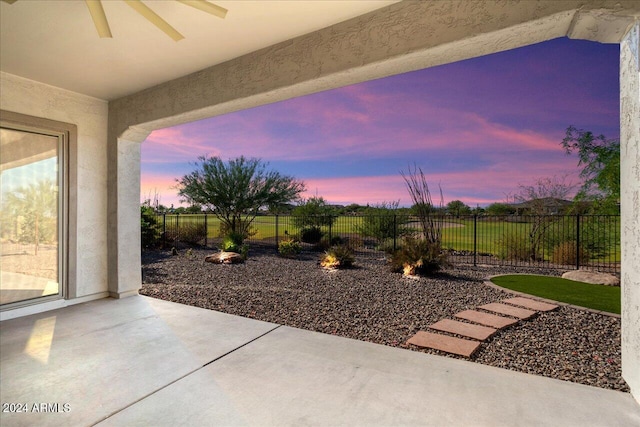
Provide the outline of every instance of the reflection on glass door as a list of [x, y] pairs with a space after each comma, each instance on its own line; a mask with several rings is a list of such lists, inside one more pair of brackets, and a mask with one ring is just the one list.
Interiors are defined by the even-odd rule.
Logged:
[[32, 130], [1, 127], [0, 133], [0, 302], [2, 306], [23, 302], [35, 302], [44, 297], [62, 295], [60, 251], [61, 231], [61, 196], [62, 175], [61, 154], [64, 142], [63, 135]]

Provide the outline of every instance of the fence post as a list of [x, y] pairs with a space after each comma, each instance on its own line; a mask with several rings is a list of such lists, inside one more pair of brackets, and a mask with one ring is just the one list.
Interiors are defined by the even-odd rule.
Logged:
[[279, 246], [279, 216], [276, 212], [275, 217], [275, 238], [276, 250]]
[[474, 214], [474, 234], [473, 253], [474, 251], [473, 258], [473, 263], [474, 267], [477, 266], [477, 214]]
[[162, 243], [162, 247], [164, 248], [166, 244], [166, 212], [163, 212], [163, 224]]
[[179, 230], [179, 220], [180, 214], [178, 213], [176, 213], [176, 229], [175, 234], [174, 241], [173, 245], [176, 246], [177, 242], [178, 242], [180, 237]]
[[207, 213], [205, 213], [204, 216], [204, 226], [205, 234], [204, 245], [206, 249], [208, 246], [208, 228]]
[[395, 252], [397, 249], [397, 214], [394, 213], [393, 222], [393, 251]]
[[577, 214], [576, 217], [576, 270], [580, 270], [580, 214]]

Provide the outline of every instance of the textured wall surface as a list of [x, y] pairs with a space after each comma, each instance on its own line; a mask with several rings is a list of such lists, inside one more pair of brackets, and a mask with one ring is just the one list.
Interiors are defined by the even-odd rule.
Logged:
[[[139, 201], [140, 197], [140, 169], [141, 145], [138, 141], [131, 142], [120, 138], [117, 145], [117, 154], [118, 162], [117, 166], [118, 182], [117, 192], [109, 197], [115, 197], [118, 210], [111, 212], [117, 216], [117, 220], [109, 223], [109, 234], [119, 233], [124, 239], [123, 244], [118, 246], [117, 251], [109, 251], [110, 265], [115, 266], [109, 269], [109, 292], [112, 297], [119, 298], [136, 294], [142, 282], [141, 272], [140, 251], [141, 246], [140, 215]], [[134, 204], [129, 202], [134, 199], [139, 202]]]
[[75, 251], [69, 254], [70, 269], [75, 271], [75, 277], [70, 277], [71, 294], [77, 297], [84, 297], [107, 291], [106, 228], [107, 185], [106, 174], [107, 170], [106, 153], [108, 104], [104, 101], [60, 89], [5, 73], [0, 73], [0, 109], [77, 125], [78, 135], [76, 152], [71, 153], [72, 183], [75, 187], [70, 189], [70, 210], [75, 212], [74, 218], [70, 218], [69, 240], [75, 240]]
[[637, 23], [621, 43], [620, 71], [621, 95], [621, 208], [622, 234], [622, 360], [623, 376], [629, 385], [636, 400], [640, 403], [640, 49], [640, 23]]

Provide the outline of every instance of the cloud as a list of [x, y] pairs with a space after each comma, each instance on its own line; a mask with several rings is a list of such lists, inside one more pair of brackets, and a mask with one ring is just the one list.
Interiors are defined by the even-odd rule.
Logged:
[[177, 193], [175, 177], [173, 175], [145, 173], [141, 177], [141, 184], [140, 199], [142, 203], [149, 198], [152, 202], [157, 195], [159, 199], [159, 203], [168, 207], [172, 204], [176, 206], [180, 206], [179, 198]]
[[560, 145], [566, 127], [571, 124], [616, 138], [618, 126], [617, 62], [610, 66], [608, 58], [617, 58], [616, 47], [559, 39], [533, 46], [323, 92], [153, 132], [142, 146], [143, 182], [147, 173], [181, 176], [184, 172], [183, 165], [206, 153], [227, 159], [244, 155], [275, 163], [307, 181], [311, 195], [315, 192], [336, 203], [377, 203], [405, 198], [406, 191], [396, 171], [414, 162], [428, 170], [430, 182], [441, 182], [447, 200], [459, 199], [472, 204], [498, 201], [517, 190], [518, 184], [532, 183], [537, 178], [569, 173], [577, 183], [577, 158], [566, 157]]
[[219, 150], [209, 145], [206, 136], [198, 133], [188, 133], [179, 127], [174, 127], [153, 131], [142, 144], [141, 150], [143, 163], [159, 163], [163, 164], [170, 163], [194, 161], [200, 155], [210, 155], [215, 156], [220, 154]]
[[381, 95], [363, 88], [355, 89], [351, 87], [239, 112], [152, 133], [143, 146], [143, 161], [148, 162], [193, 161], [198, 155], [207, 154], [230, 158], [242, 155], [270, 160], [304, 161], [361, 156], [376, 158], [406, 156], [413, 159], [414, 153], [443, 150], [485, 153], [495, 150], [559, 150], [560, 134], [552, 136], [536, 130], [518, 129], [492, 121], [476, 112], [455, 111], [413, 98], [403, 98], [403, 94]]
[[[537, 179], [554, 176], [557, 169], [550, 166], [543, 168], [522, 165], [519, 170], [501, 168], [491, 171], [467, 171], [430, 173], [424, 170], [434, 204], [440, 204], [440, 188], [442, 189], [444, 204], [454, 200], [460, 200], [471, 206], [482, 205], [503, 201], [507, 195], [518, 194], [519, 185], [530, 185], [535, 183]], [[406, 188], [406, 184], [400, 174], [395, 175], [343, 177], [304, 179], [308, 189], [304, 197], [319, 195], [330, 203], [346, 205], [353, 203], [372, 205], [399, 200], [402, 206], [409, 206], [413, 203]], [[567, 171], [568, 183], [578, 183], [578, 170]]]

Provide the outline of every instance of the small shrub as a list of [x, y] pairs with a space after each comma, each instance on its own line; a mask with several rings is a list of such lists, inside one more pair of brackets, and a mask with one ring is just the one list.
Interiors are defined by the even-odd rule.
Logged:
[[226, 252], [234, 252], [239, 253], [239, 249], [243, 244], [243, 237], [241, 233], [230, 232], [230, 233], [224, 236], [221, 245], [221, 249]]
[[154, 210], [150, 207], [146, 206], [141, 206], [141, 243], [143, 248], [155, 248], [160, 244], [161, 238], [161, 228]]
[[349, 246], [353, 248], [361, 248], [364, 246], [364, 242], [362, 238], [360, 236], [351, 234], [353, 235], [348, 236], [346, 240]]
[[235, 236], [240, 236], [240, 245], [245, 240], [257, 234], [258, 231], [255, 228], [251, 227], [251, 223], [247, 221], [240, 221], [240, 223], [236, 225], [236, 231], [231, 230], [231, 229], [225, 222], [221, 222], [219, 226], [219, 236], [228, 236], [232, 234]]
[[301, 251], [301, 246], [299, 242], [295, 240], [291, 239], [287, 239], [280, 242], [278, 246], [278, 251], [280, 255], [285, 258], [296, 258]]
[[293, 209], [292, 214], [293, 220], [293, 224], [298, 227], [305, 228], [310, 227], [331, 226], [334, 222], [336, 218], [334, 209], [321, 197], [311, 197]]
[[318, 252], [324, 252], [328, 250], [331, 246], [329, 243], [328, 239], [322, 239], [321, 241], [313, 245], [312, 250]]
[[340, 236], [333, 236], [330, 240], [330, 246], [346, 245], [348, 240]]
[[363, 217], [361, 225], [357, 226], [358, 232], [363, 236], [375, 238], [380, 244], [386, 240], [396, 238], [406, 233], [406, 227], [408, 220], [408, 216], [404, 215], [398, 215], [397, 212], [399, 205], [399, 201], [388, 203], [384, 202], [366, 210], [366, 215]]
[[[578, 259], [577, 241], [566, 241], [559, 244], [552, 251], [551, 261], [556, 264], [575, 265]], [[580, 263], [586, 263], [590, 258], [587, 250], [581, 246], [579, 249]]]
[[418, 239], [411, 237], [405, 237], [402, 246], [392, 254], [390, 261], [392, 272], [401, 272], [405, 275], [426, 275], [437, 271], [449, 265], [446, 252], [442, 250], [439, 243], [432, 243], [425, 239]]
[[245, 260], [248, 255], [248, 246], [243, 243], [243, 233], [231, 232], [224, 237], [221, 246], [222, 251], [227, 252], [233, 252], [242, 255]]
[[179, 225], [177, 240], [183, 243], [194, 245], [198, 245], [203, 244], [206, 237], [206, 230], [203, 224], [193, 223], [187, 222]]
[[[392, 255], [397, 248], [397, 243], [395, 246], [394, 244], [394, 239], [385, 239], [385, 240], [378, 242], [378, 243], [375, 247], [376, 250], [382, 251], [390, 255]], [[395, 248], [393, 247], [396, 246]]]
[[319, 242], [323, 238], [324, 232], [317, 226], [311, 226], [305, 227], [300, 231], [300, 240], [305, 243], [315, 244]]
[[328, 251], [326, 251], [321, 260], [321, 266], [327, 268], [347, 268], [352, 267], [355, 261], [355, 258], [353, 250], [347, 246], [344, 245], [332, 246]]
[[506, 233], [497, 241], [499, 249], [497, 254], [499, 258], [505, 260], [528, 261], [531, 259], [531, 251], [528, 236], [514, 233]]

